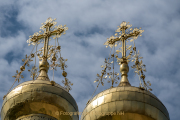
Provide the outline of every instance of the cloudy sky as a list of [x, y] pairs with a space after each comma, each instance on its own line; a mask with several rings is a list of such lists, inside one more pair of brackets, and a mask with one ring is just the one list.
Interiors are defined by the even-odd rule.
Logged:
[[[137, 49], [139, 50], [147, 69], [146, 76], [146, 80], [149, 80], [152, 84], [153, 93], [163, 102], [169, 112], [171, 120], [177, 120], [180, 116], [179, 112], [180, 110], [180, 88], [178, 87], [180, 84], [180, 57], [179, 53], [180, 49], [180, 29], [180, 2], [177, 0], [131, 0], [127, 1], [121, 0], [116, 0], [112, 1], [108, 0], [50, 0], [25, 0], [27, 1], [19, 0], [14, 1], [4, 0], [0, 0], [0, 80], [0, 107], [2, 107], [3, 97], [9, 90], [14, 81], [12, 77], [22, 64], [21, 59], [23, 59], [26, 54], [30, 54], [33, 46], [28, 46], [26, 41], [29, 37], [31, 35], [38, 31], [41, 25], [48, 17], [57, 18], [57, 25], [67, 25], [68, 29], [66, 35], [62, 35], [59, 40], [62, 49], [62, 56], [68, 59], [67, 63], [68, 67], [66, 70], [68, 74], [67, 78], [74, 83], [71, 91], [70, 92], [77, 102], [80, 112], [82, 112], [95, 89], [97, 84], [93, 82], [96, 78], [96, 74], [101, 72], [100, 66], [103, 64], [104, 58], [107, 58], [110, 50], [103, 45], [107, 38], [114, 34], [117, 27], [123, 21], [129, 22], [134, 27], [141, 27], [144, 31], [141, 36], [135, 41]], [[134, 76], [133, 72], [130, 68], [129, 76], [129, 80], [132, 86], [139, 86], [138, 75]], [[60, 73], [63, 72], [59, 69], [55, 73], [55, 81], [62, 85], [61, 81], [63, 78]], [[105, 87], [99, 86], [95, 94], [111, 87], [110, 83], [105, 83]], [[20, 81], [20, 83], [31, 80], [29, 73], [27, 70], [22, 74], [26, 77]], [[117, 64], [114, 69], [119, 73], [119, 67]], [[52, 78], [52, 71], [49, 71], [49, 77]], [[19, 84], [17, 82], [14, 87]]]

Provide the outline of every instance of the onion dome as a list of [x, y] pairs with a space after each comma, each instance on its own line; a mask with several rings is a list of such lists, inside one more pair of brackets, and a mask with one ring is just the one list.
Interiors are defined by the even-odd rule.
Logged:
[[150, 92], [146, 90], [141, 89], [137, 87], [129, 86], [120, 86], [112, 88], [111, 88], [104, 91], [98, 94], [88, 103], [81, 116], [81, 120], [170, 120], [169, 118], [169, 114], [166, 108], [160, 100], [154, 95]]
[[[3, 102], [1, 113], [1, 119], [4, 120], [15, 120], [13, 119], [21, 120], [31, 120], [27, 118], [42, 118], [42, 120], [45, 120], [45, 118], [48, 120], [75, 120], [79, 120], [78, 115], [71, 115], [73, 116], [67, 115], [61, 115], [69, 112], [73, 112], [73, 113], [78, 111], [78, 107], [75, 100], [74, 99], [67, 90], [63, 88], [63, 87], [56, 83], [52, 84], [52, 82], [47, 80], [42, 80], [39, 79], [35, 80], [27, 81], [15, 87], [5, 98]], [[40, 119], [36, 119], [34, 120], [38, 120]]]
[[[69, 92], [71, 88], [72, 83], [66, 78], [67, 74], [65, 71], [66, 66], [65, 62], [67, 59], [64, 60], [61, 56], [59, 43], [58, 43], [58, 39], [61, 35], [61, 33], [65, 34], [67, 27], [61, 25], [53, 27], [57, 23], [49, 17], [41, 28], [44, 32], [43, 34], [41, 30], [39, 33], [35, 33], [28, 41], [29, 45], [33, 45], [36, 46], [36, 53], [31, 53], [28, 57], [26, 54], [26, 59], [22, 59], [24, 65], [20, 67], [20, 72], [16, 71], [18, 73], [12, 77], [16, 77], [15, 82], [22, 77], [21, 73], [25, 70], [25, 66], [29, 66], [29, 62], [31, 61], [35, 54], [37, 55], [40, 60], [39, 69], [39, 74], [37, 78], [36, 55], [35, 58], [35, 64], [29, 72], [31, 72], [31, 76], [34, 80], [24, 82], [15, 87], [12, 91], [8, 92], [8, 94], [4, 96], [4, 99], [1, 111], [1, 120], [79, 120], [78, 107], [76, 102]], [[54, 70], [56, 70], [56, 67], [61, 67], [61, 71], [63, 69], [62, 76], [66, 79], [61, 82], [64, 83], [64, 87], [54, 82]], [[53, 71], [53, 80], [50, 80], [47, 74], [50, 66]], [[52, 39], [55, 39], [55, 46], [49, 45], [49, 41], [51, 36], [56, 36]], [[37, 45], [44, 42], [44, 47], [37, 51]], [[48, 60], [51, 60], [52, 65], [48, 63]], [[58, 46], [56, 46], [56, 41], [58, 44]], [[60, 55], [57, 55], [58, 52]]]
[[[105, 59], [105, 65], [101, 66], [104, 69], [101, 71], [101, 75], [97, 74], [97, 79], [93, 82], [99, 82], [97, 86], [98, 87], [100, 83], [104, 86], [104, 80], [110, 79], [107, 81], [112, 84], [111, 88], [99, 93], [93, 98], [89, 100], [81, 116], [81, 120], [170, 120], [168, 111], [161, 101], [154, 95], [149, 91], [153, 90], [148, 86], [152, 86], [148, 80], [146, 84], [144, 72], [146, 72], [145, 65], [138, 59], [143, 59], [140, 56], [139, 52], [140, 51], [136, 52], [135, 42], [134, 44], [133, 51], [131, 49], [132, 46], [126, 44], [127, 39], [133, 42], [144, 31], [137, 28], [132, 29], [130, 25], [123, 21], [116, 31], [115, 37], [111, 36], [104, 44], [111, 47], [111, 50], [114, 50], [114, 51], [111, 55], [111, 51], [108, 59]], [[129, 69], [128, 62], [134, 62], [134, 65], [130, 67], [132, 67], [139, 76], [140, 83], [140, 87], [134, 87], [129, 83], [128, 76]], [[116, 76], [120, 75], [116, 72], [114, 72], [114, 60], [116, 56], [117, 61], [120, 66], [121, 80], [118, 86], [114, 87], [114, 83], [118, 83], [119, 77]], [[122, 44], [122, 46], [115, 53], [115, 47]], [[122, 52], [122, 57], [118, 59], [118, 55], [114, 55], [117, 53]], [[126, 54], [126, 50], [130, 50], [128, 57]], [[107, 72], [111, 70], [111, 66], [113, 66], [112, 72]], [[110, 60], [112, 57], [113, 61], [111, 63]], [[134, 56], [132, 54], [134, 50]]]

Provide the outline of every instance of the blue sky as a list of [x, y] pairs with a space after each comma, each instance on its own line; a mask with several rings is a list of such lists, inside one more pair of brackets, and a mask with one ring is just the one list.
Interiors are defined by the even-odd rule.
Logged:
[[[130, 22], [133, 27], [141, 27], [144, 31], [141, 38], [140, 36], [136, 41], [136, 46], [143, 58], [143, 63], [146, 64], [147, 72], [145, 73], [146, 77], [152, 84], [153, 93], [163, 102], [169, 112], [171, 120], [177, 120], [180, 116], [179, 112], [180, 110], [180, 87], [179, 89], [180, 81], [180, 57], [179, 53], [180, 49], [180, 29], [180, 7], [179, 9], [180, 2], [177, 0], [172, 1], [166, 0], [128, 0], [130, 1], [116, 0], [112, 1], [106, 0], [67, 0], [61, 1], [55, 0], [51, 1], [45, 0], [30, 0], [22, 1], [18, 0], [14, 1], [6, 0], [0, 0], [0, 71], [0, 108], [2, 105], [2, 98], [7, 92], [15, 80], [12, 77], [22, 64], [21, 59], [23, 59], [26, 54], [29, 54], [33, 46], [29, 46], [26, 42], [29, 36], [39, 31], [41, 23], [45, 22], [48, 17], [57, 18], [57, 25], [67, 25], [68, 29], [66, 35], [62, 35], [59, 40], [60, 42], [63, 57], [68, 59], [67, 63], [68, 67], [67, 70], [68, 74], [67, 78], [74, 83], [71, 91], [70, 92], [77, 102], [80, 112], [82, 112], [95, 89], [97, 84], [93, 82], [96, 78], [96, 74], [101, 72], [100, 66], [102, 65], [105, 57], [107, 58], [110, 50], [103, 45], [107, 38], [114, 34], [116, 29], [120, 25], [122, 21]], [[129, 76], [129, 80], [132, 86], [139, 86], [138, 76], [134, 76], [133, 72], [130, 68]], [[61, 80], [63, 79], [61, 75], [61, 70], [59, 69], [55, 73], [55, 81], [62, 85]], [[106, 89], [110, 88], [110, 84], [106, 83], [104, 87], [101, 86], [97, 89], [96, 94]], [[27, 70], [23, 74], [25, 77], [20, 83], [31, 80], [29, 73]], [[119, 73], [119, 68], [116, 64], [115, 69]], [[52, 71], [49, 71], [49, 77], [52, 78]], [[17, 82], [14, 87], [19, 84]]]

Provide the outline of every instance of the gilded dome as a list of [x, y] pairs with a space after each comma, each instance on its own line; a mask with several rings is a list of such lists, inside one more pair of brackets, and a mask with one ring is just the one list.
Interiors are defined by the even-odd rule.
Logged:
[[51, 81], [37, 79], [39, 80], [33, 80], [22, 83], [15, 87], [4, 99], [1, 111], [1, 119], [4, 120], [15, 120], [13, 119], [21, 120], [25, 119], [32, 114], [36, 114], [32, 116], [33, 118], [38, 117], [36, 118], [40, 117], [43, 118], [43, 116], [50, 116], [44, 118], [49, 118], [49, 120], [57, 120], [61, 119], [70, 120], [79, 120], [79, 116], [77, 115], [60, 115], [60, 111], [62, 113], [61, 111], [66, 112], [76, 112], [78, 111], [78, 107], [74, 99], [70, 94], [68, 91], [58, 84], [56, 83], [53, 85]]
[[129, 86], [119, 86], [117, 87], [111, 88], [104, 91], [98, 94], [88, 103], [81, 116], [81, 120], [96, 120], [94, 119], [101, 120], [170, 120], [168, 111], [161, 101], [154, 95], [150, 92], [146, 90], [143, 90], [137, 87]]

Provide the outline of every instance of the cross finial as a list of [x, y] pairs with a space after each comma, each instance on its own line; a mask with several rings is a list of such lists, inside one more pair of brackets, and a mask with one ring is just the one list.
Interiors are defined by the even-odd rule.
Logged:
[[110, 46], [110, 47], [119, 45], [120, 42], [122, 42], [122, 45], [121, 50], [123, 51], [118, 51], [116, 52], [121, 52], [122, 54], [122, 58], [117, 58], [118, 62], [120, 62], [121, 81], [119, 85], [120, 86], [130, 86], [130, 84], [127, 77], [128, 75], [127, 76], [129, 69], [128, 64], [129, 60], [128, 60], [131, 56], [132, 52], [131, 51], [129, 56], [126, 56], [126, 52], [127, 50], [126, 45], [127, 39], [128, 41], [130, 37], [131, 38], [133, 39], [129, 41], [134, 41], [139, 36], [141, 36], [141, 33], [145, 30], [140, 30], [141, 28], [140, 29], [136, 28], [132, 29], [133, 28], [129, 28], [133, 25], [130, 25], [124, 21], [123, 21], [116, 31], [117, 33], [114, 35], [117, 37], [111, 36], [107, 41], [106, 43], [105, 41], [105, 45]]
[[[64, 26], [61, 25], [55, 26], [56, 24], [55, 19], [53, 20], [52, 18], [48, 18], [45, 23], [42, 23], [42, 26], [39, 28], [41, 29], [40, 31], [35, 33], [31, 36], [28, 37], [30, 38], [26, 41], [30, 44], [28, 45], [34, 45], [33, 50], [32, 50], [30, 55], [28, 56], [26, 55], [25, 59], [22, 59], [22, 62], [24, 62], [23, 66], [20, 67], [20, 71], [19, 73], [17, 69], [15, 76], [15, 80], [13, 84], [6, 95], [2, 98], [4, 99], [6, 96], [8, 94], [15, 83], [17, 81], [19, 82], [21, 77], [22, 79], [23, 77], [22, 73], [25, 69], [25, 65], [29, 67], [29, 62], [34, 60], [30, 59], [33, 58], [35, 55], [35, 64], [32, 68], [32, 69], [27, 71], [31, 72], [31, 76], [33, 79], [33, 80], [37, 77], [37, 79], [48, 80], [49, 80], [47, 73], [49, 68], [50, 67], [48, 66], [53, 67], [53, 79], [54, 77], [54, 70], [56, 66], [63, 68], [63, 73], [62, 75], [65, 77], [67, 76], [67, 74], [64, 70], [65, 70], [64, 68], [68, 66], [66, 64], [65, 66], [65, 61], [67, 61], [67, 59], [62, 59], [59, 63], [63, 63], [59, 65], [55, 63], [58, 56], [56, 53], [58, 52], [60, 53], [60, 50], [61, 46], [59, 46], [58, 39], [62, 34], [62, 33], [65, 34], [65, 31], [69, 29], [64, 25]], [[40, 60], [41, 60], [39, 65], [40, 73], [38, 77], [37, 76], [36, 57], [35, 54], [37, 55]], [[54, 40], [55, 38], [55, 46], [51, 45], [50, 47], [49, 42], [49, 41], [52, 36]], [[41, 43], [44, 43], [44, 47], [43, 47], [39, 50], [40, 52], [37, 51], [37, 45]], [[52, 59], [53, 65], [48, 65], [50, 64], [46, 61], [52, 57]], [[34, 53], [32, 53], [35, 47], [36, 45], [36, 52]], [[56, 83], [53, 81], [51, 81], [51, 84], [53, 85]], [[58, 46], [56, 46], [56, 41], [57, 39]], [[62, 58], [61, 55], [62, 54], [60, 54], [60, 58]], [[42, 52], [44, 54], [41, 56]], [[52, 55], [53, 53], [53, 57]], [[63, 64], [63, 66], [61, 65]], [[66, 80], [68, 79], [64, 79]]]
[[[31, 45], [36, 45], [42, 43], [44, 43], [43, 52], [43, 53], [42, 57], [39, 58], [43, 60], [39, 62], [41, 63], [39, 65], [40, 73], [37, 79], [44, 79], [49, 80], [47, 73], [49, 68], [49, 62], [48, 64], [47, 60], [50, 55], [48, 55], [49, 47], [48, 49], [50, 38], [51, 37], [56, 36], [53, 38], [57, 38], [60, 37], [62, 33], [65, 34], [65, 32], [68, 28], [64, 26], [60, 25], [56, 26], [55, 27], [56, 23], [55, 21], [56, 19], [53, 20], [52, 18], [48, 18], [44, 24], [43, 22], [41, 28], [40, 26], [41, 31], [34, 33], [34, 35], [30, 36], [29, 40], [27, 41], [29, 44], [29, 45], [33, 44]], [[52, 54], [51, 52], [50, 54]]]

